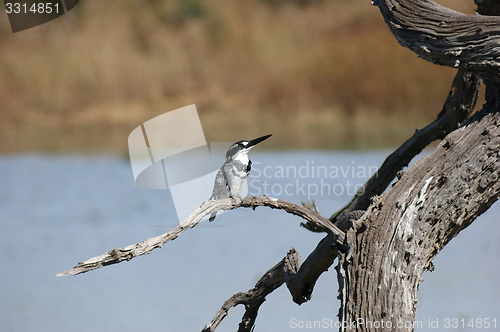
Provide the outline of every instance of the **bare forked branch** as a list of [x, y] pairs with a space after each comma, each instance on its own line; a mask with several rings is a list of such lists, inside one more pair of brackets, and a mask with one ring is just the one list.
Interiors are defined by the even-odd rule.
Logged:
[[213, 201], [206, 201], [178, 226], [173, 230], [163, 234], [126, 247], [111, 250], [101, 255], [79, 263], [72, 269], [57, 274], [57, 276], [75, 275], [87, 272], [105, 266], [119, 263], [123, 261], [128, 261], [135, 257], [150, 253], [151, 251], [176, 238], [186, 230], [195, 226], [203, 219], [203, 217], [217, 211], [235, 209], [240, 207], [255, 208], [259, 206], [266, 206], [275, 209], [283, 210], [291, 214], [299, 216], [304, 219], [323, 229], [329, 234], [333, 236], [340, 245], [344, 240], [344, 232], [334, 225], [327, 219], [317, 213], [306, 208], [280, 199], [263, 196], [261, 197], [247, 197], [237, 203], [230, 199], [226, 199]]
[[[227, 300], [216, 314], [210, 323], [205, 326], [202, 332], [211, 332], [215, 330], [222, 320], [226, 317], [228, 312], [231, 308], [241, 304], [245, 305], [245, 312], [239, 327], [239, 332], [251, 331], [254, 326], [258, 311], [262, 303], [266, 300], [266, 296], [285, 283], [291, 295], [294, 302], [300, 305], [310, 300], [315, 285], [322, 273], [328, 270], [333, 263], [339, 252], [336, 245], [337, 241], [334, 235], [329, 234], [321, 240], [316, 247], [309, 255], [305, 261], [301, 263], [298, 253], [293, 247], [288, 253], [284, 259], [264, 274], [256, 284], [254, 288], [245, 293], [237, 293]], [[347, 229], [358, 219], [362, 216], [363, 211], [356, 211], [348, 214], [339, 224], [342, 230]]]
[[245, 293], [240, 292], [234, 295], [227, 300], [216, 314], [210, 323], [204, 327], [203, 332], [211, 332], [215, 330], [221, 322], [227, 315], [230, 308], [234, 307], [240, 304], [245, 305], [246, 310], [238, 331], [250, 331], [254, 325], [258, 310], [261, 304], [265, 301], [265, 297], [285, 282], [285, 273], [292, 266], [300, 265], [300, 259], [297, 251], [293, 247], [282, 260], [263, 275], [256, 284], [254, 288]]
[[291, 294], [294, 302], [299, 305], [311, 299], [313, 288], [319, 276], [331, 266], [338, 253], [335, 245], [335, 241], [332, 235], [328, 235], [322, 239], [313, 251], [302, 264], [298, 253], [293, 247], [279, 263], [266, 272], [256, 284], [254, 288], [245, 293], [242, 292], [235, 294], [227, 300], [216, 314], [210, 323], [205, 326], [202, 332], [210, 332], [214, 331], [225, 317], [230, 309], [240, 304], [245, 305], [245, 312], [239, 327], [238, 331], [241, 332], [251, 331], [254, 326], [258, 311], [261, 305], [266, 300], [266, 296], [285, 283]]

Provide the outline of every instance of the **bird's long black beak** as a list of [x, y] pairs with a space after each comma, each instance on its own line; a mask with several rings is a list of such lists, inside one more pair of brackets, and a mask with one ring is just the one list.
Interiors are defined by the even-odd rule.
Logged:
[[254, 139], [250, 141], [249, 142], [246, 147], [247, 149], [252, 147], [261, 142], [272, 136], [272, 134], [268, 134], [270, 135], [267, 135]]

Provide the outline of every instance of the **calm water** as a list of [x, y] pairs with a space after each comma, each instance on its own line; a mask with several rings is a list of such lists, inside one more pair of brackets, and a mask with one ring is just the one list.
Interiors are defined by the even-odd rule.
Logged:
[[[18, 155], [0, 157], [0, 267], [0, 331], [200, 331], [225, 301], [234, 293], [251, 289], [263, 273], [282, 259], [291, 247], [296, 247], [304, 260], [323, 236], [299, 228], [300, 220], [283, 212], [262, 208], [255, 210], [241, 209], [219, 215], [214, 223], [204, 222], [151, 254], [74, 277], [55, 277], [56, 273], [69, 269], [78, 262], [101, 254], [108, 250], [135, 243], [170, 230], [178, 223], [168, 191], [143, 190], [135, 185], [129, 161], [102, 157]], [[500, 330], [500, 289], [498, 285], [500, 245], [499, 205], [494, 205], [491, 209], [449, 244], [435, 259], [436, 271], [423, 273], [424, 281], [420, 286], [417, 320], [421, 321], [425, 330], [444, 330], [445, 319], [496, 318]], [[297, 202], [315, 199], [322, 214], [328, 216], [347, 202], [356, 184], [363, 183], [388, 153], [382, 152], [364, 153], [282, 152], [276, 153], [252, 153], [255, 177], [251, 178], [250, 194], [264, 193]], [[282, 287], [270, 295], [262, 307], [257, 322], [256, 331], [295, 331], [290, 321], [336, 320], [339, 304], [336, 298], [338, 289], [335, 272], [332, 267], [317, 283], [312, 301], [299, 306], [294, 305], [286, 288]], [[231, 310], [217, 331], [235, 331], [244, 309], [238, 307]], [[440, 329], [428, 329], [428, 323], [437, 319]]]

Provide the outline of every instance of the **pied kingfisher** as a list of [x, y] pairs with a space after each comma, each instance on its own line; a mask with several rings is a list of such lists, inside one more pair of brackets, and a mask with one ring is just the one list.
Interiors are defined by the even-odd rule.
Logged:
[[[272, 136], [272, 134], [269, 134], [250, 141], [243, 140], [235, 143], [230, 147], [226, 153], [226, 160], [216, 175], [212, 196], [208, 200], [214, 200], [230, 198], [233, 199], [239, 195], [250, 172], [252, 163], [248, 156], [249, 151], [257, 144]], [[217, 212], [213, 212], [208, 221], [214, 221]]]

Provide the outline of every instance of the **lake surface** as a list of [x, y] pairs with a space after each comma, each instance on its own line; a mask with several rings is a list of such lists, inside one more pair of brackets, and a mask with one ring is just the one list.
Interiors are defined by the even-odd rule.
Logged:
[[[148, 255], [76, 276], [55, 277], [56, 273], [70, 269], [77, 263], [116, 248], [126, 246], [171, 230], [179, 222], [168, 190], [144, 190], [135, 185], [129, 160], [107, 157], [15, 155], [0, 157], [0, 331], [200, 331], [227, 299], [235, 293], [251, 289], [263, 273], [280, 261], [293, 246], [304, 260], [323, 236], [299, 227], [301, 220], [285, 213], [264, 208], [244, 209], [223, 213], [212, 223], [204, 222]], [[445, 330], [445, 318], [465, 320], [465, 331], [471, 318], [495, 320], [500, 329], [500, 289], [498, 283], [500, 272], [500, 205], [496, 204], [450, 243], [434, 260], [436, 271], [424, 273], [420, 288], [417, 320], [422, 322], [421, 331]], [[321, 213], [327, 217], [348, 202], [356, 186], [365, 182], [389, 152], [271, 152], [251, 154], [254, 166], [249, 182], [249, 194], [266, 194], [296, 202], [315, 200]], [[261, 308], [255, 331], [290, 331], [301, 330], [291, 322], [336, 321], [339, 306], [336, 271], [332, 268], [318, 280], [311, 302], [299, 306], [293, 303], [287, 289], [283, 286], [270, 295]], [[243, 313], [243, 307], [235, 307], [217, 331], [235, 331]], [[429, 323], [437, 320], [438, 328], [429, 328]], [[337, 330], [323, 327], [315, 330]]]

